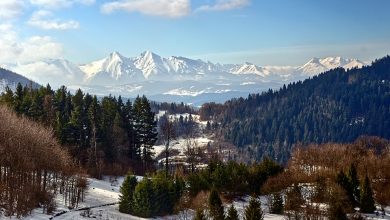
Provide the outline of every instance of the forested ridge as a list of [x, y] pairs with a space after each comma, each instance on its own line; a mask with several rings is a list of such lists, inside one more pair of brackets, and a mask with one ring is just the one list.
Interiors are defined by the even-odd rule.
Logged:
[[17, 114], [26, 116], [35, 121], [52, 128], [59, 143], [65, 147], [82, 167], [86, 168], [89, 174], [99, 177], [106, 172], [122, 172], [132, 166], [136, 172], [144, 172], [154, 168], [153, 153], [153, 146], [157, 139], [157, 122], [149, 101], [145, 96], [137, 97], [133, 103], [129, 100], [125, 101], [120, 97], [107, 96], [100, 98], [84, 93], [78, 89], [73, 95], [63, 86], [54, 91], [49, 85], [35, 89], [19, 84], [14, 92], [8, 87], [0, 98], [0, 102], [10, 106]]
[[216, 121], [219, 125], [217, 130], [224, 138], [245, 151], [249, 151], [257, 159], [268, 156], [282, 162], [287, 161], [294, 145], [298, 143], [306, 144], [311, 143], [342, 142], [350, 142], [362, 135], [371, 135], [389, 138], [390, 120], [390, 57], [385, 57], [375, 61], [369, 66], [347, 70], [340, 68], [334, 69], [304, 81], [295, 82], [283, 87], [277, 91], [270, 90], [261, 94], [252, 94], [245, 98], [232, 99], [224, 104], [207, 103], [202, 106], [200, 113], [202, 119]]

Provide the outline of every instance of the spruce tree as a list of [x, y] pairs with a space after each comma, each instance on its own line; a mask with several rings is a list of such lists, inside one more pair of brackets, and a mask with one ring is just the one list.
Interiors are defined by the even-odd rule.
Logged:
[[212, 190], [209, 197], [209, 202], [210, 218], [211, 216], [213, 220], [224, 220], [224, 208], [222, 204], [222, 202], [217, 191], [214, 189], [212, 189]]
[[264, 219], [264, 215], [262, 210], [260, 201], [256, 198], [255, 197], [251, 197], [249, 204], [245, 209], [244, 214], [244, 220], [262, 220]]
[[151, 180], [147, 178], [137, 184], [133, 196], [133, 206], [134, 214], [140, 217], [142, 217], [146, 218], [151, 217], [155, 214], [154, 205], [155, 196], [154, 193], [153, 184]]
[[22, 114], [22, 105], [24, 94], [23, 86], [19, 83], [18, 83], [16, 88], [14, 100], [13, 98], [13, 102], [14, 101], [13, 105], [15, 110], [18, 114]]
[[337, 176], [336, 182], [344, 189], [347, 195], [350, 202], [355, 205], [356, 203], [355, 197], [354, 195], [354, 191], [350, 181], [349, 180], [348, 176], [342, 171], [340, 171]]
[[123, 114], [124, 116], [123, 121], [124, 119], [123, 125], [127, 135], [128, 140], [127, 147], [127, 152], [129, 159], [135, 160], [137, 159], [141, 159], [136, 157], [135, 144], [135, 137], [136, 139], [134, 128], [134, 121], [133, 108], [132, 104], [130, 100], [128, 100], [123, 108]]
[[205, 215], [203, 210], [198, 209], [196, 212], [195, 216], [194, 216], [193, 220], [207, 220], [206, 216]]
[[358, 177], [357, 170], [355, 164], [351, 164], [350, 168], [349, 168], [347, 176], [348, 178], [349, 184], [351, 188], [352, 193], [354, 197], [355, 201], [359, 201], [360, 199], [360, 192], [359, 188], [360, 184]]
[[135, 176], [128, 174], [130, 175], [127, 175], [121, 187], [120, 188], [120, 192], [121, 194], [119, 198], [119, 210], [120, 212], [129, 214], [133, 212], [132, 203], [133, 205], [133, 196], [135, 188], [137, 184], [137, 180]]
[[227, 216], [226, 216], [225, 220], [237, 220], [239, 219], [237, 211], [234, 206], [233, 203], [228, 210]]
[[361, 187], [360, 196], [360, 211], [363, 213], [372, 213], [376, 210], [375, 206], [375, 202], [373, 196], [372, 187], [371, 189], [370, 181], [367, 175], [366, 176], [363, 183]]
[[14, 95], [12, 90], [7, 86], [5, 87], [5, 91], [1, 96], [1, 102], [7, 104], [8, 106], [12, 106], [14, 101], [14, 97], [13, 97]]
[[142, 155], [142, 158], [145, 171], [148, 169], [153, 160], [153, 147], [157, 139], [157, 123], [155, 119], [155, 114], [151, 110], [150, 103], [144, 95], [143, 97], [137, 97], [134, 103], [133, 111], [135, 135], [136, 139], [135, 144], [136, 151], [138, 155]]

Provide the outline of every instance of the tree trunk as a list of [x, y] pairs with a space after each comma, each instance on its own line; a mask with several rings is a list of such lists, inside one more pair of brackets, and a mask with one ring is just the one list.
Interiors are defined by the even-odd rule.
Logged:
[[166, 173], [166, 178], [168, 178], [169, 172], [169, 149], [170, 139], [168, 136], [167, 140], [165, 152], [165, 157], [166, 161], [165, 159]]

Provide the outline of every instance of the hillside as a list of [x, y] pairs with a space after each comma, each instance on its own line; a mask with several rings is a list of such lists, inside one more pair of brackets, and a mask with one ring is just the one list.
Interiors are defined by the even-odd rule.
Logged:
[[250, 95], [246, 98], [233, 99], [222, 105], [218, 105], [210, 103], [202, 106], [200, 112], [202, 119], [214, 120], [221, 124], [217, 130], [224, 138], [238, 147], [251, 153], [256, 160], [265, 156], [269, 156], [283, 162], [287, 161], [293, 146], [300, 143], [350, 142], [362, 135], [371, 135], [389, 138], [390, 134], [386, 131], [390, 129], [390, 56], [374, 61], [370, 66], [348, 70], [340, 68], [333, 69], [307, 80], [289, 84], [276, 91], [270, 90], [264, 93]]
[[15, 89], [17, 84], [20, 83], [23, 85], [30, 85], [30, 82], [34, 89], [39, 87], [39, 84], [36, 83], [23, 76], [13, 72], [6, 69], [0, 68], [0, 93], [4, 91], [7, 86], [12, 89], [14, 90]]

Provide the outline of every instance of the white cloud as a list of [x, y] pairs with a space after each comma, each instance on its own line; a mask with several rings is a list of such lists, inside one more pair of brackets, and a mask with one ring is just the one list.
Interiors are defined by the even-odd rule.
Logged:
[[119, 0], [106, 3], [101, 6], [101, 11], [107, 14], [117, 10], [122, 10], [130, 12], [137, 12], [148, 15], [165, 17], [174, 18], [181, 17], [189, 15], [191, 11], [191, 7], [190, 0]]
[[29, 38], [21, 43], [20, 44], [21, 48], [23, 48], [23, 52], [20, 55], [20, 60], [23, 61], [32, 61], [48, 59], [61, 57], [63, 53], [63, 49], [62, 45], [58, 43], [53, 41], [50, 36], [34, 36]]
[[80, 81], [83, 76], [76, 75], [61, 68], [61, 67], [49, 62], [39, 61], [30, 63], [11, 65], [5, 65], [4, 67], [13, 71], [17, 73], [22, 74], [28, 78], [33, 80], [43, 85], [50, 83], [50, 85], [56, 87], [62, 85], [66, 85], [73, 84]]
[[44, 59], [55, 58], [61, 57], [63, 53], [63, 49], [62, 45], [54, 41], [50, 37], [46, 36], [33, 36], [29, 38], [25, 39], [20, 39], [17, 33], [14, 29], [12, 25], [8, 24], [2, 24], [0, 27], [0, 63], [20, 63], [31, 62], [40, 60]]
[[52, 19], [53, 15], [50, 11], [40, 10], [35, 12], [34, 13], [28, 22], [29, 25], [48, 30], [60, 30], [75, 29], [79, 28], [79, 24], [78, 22], [73, 20], [67, 21], [61, 21], [57, 19]]
[[196, 11], [220, 11], [231, 10], [244, 7], [250, 4], [250, 0], [217, 0], [215, 4], [213, 5], [203, 5], [196, 9]]
[[21, 15], [23, 11], [24, 7], [24, 5], [23, 1], [19, 0], [1, 0], [0, 3], [0, 21], [4, 19], [6, 20], [11, 19], [13, 19]]
[[31, 4], [39, 6], [43, 8], [52, 9], [67, 8], [72, 6], [75, 4], [91, 5], [95, 3], [95, 0], [30, 0], [30, 2]]

